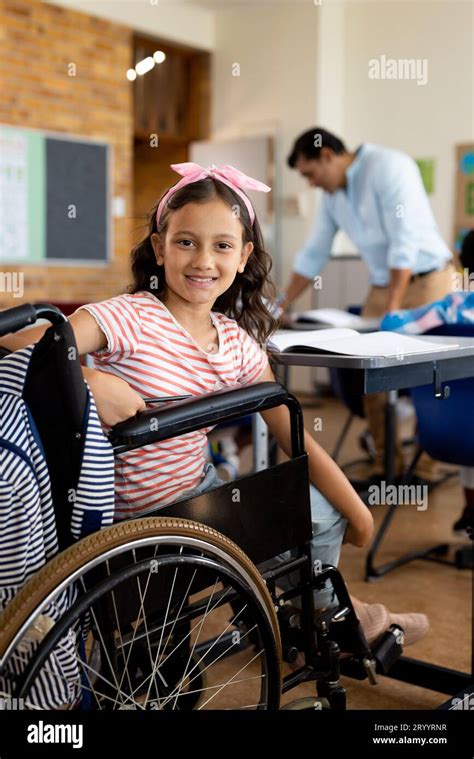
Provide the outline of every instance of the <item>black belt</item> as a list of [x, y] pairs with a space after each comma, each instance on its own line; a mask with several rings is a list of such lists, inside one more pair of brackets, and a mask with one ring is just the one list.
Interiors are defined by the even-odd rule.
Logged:
[[414, 281], [418, 278], [424, 277], [435, 272], [438, 272], [443, 270], [441, 269], [432, 269], [427, 271], [412, 275], [410, 278], [410, 282]]
[[[453, 261], [449, 261], [443, 269], [432, 269], [427, 271], [412, 275], [409, 281], [412, 282], [419, 278], [424, 277], [430, 274], [443, 271], [451, 265]], [[377, 285], [373, 284], [372, 287], [382, 288], [386, 288], [390, 285]]]

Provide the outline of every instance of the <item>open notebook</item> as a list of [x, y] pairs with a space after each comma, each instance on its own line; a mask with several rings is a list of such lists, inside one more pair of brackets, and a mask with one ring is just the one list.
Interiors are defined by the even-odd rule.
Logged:
[[269, 350], [276, 350], [280, 352], [313, 353], [329, 353], [365, 357], [389, 357], [448, 350], [459, 345], [454, 342], [447, 345], [394, 332], [374, 332], [363, 334], [351, 329], [344, 328], [298, 332], [300, 331], [277, 332], [272, 336], [268, 346]]
[[380, 323], [381, 317], [375, 318], [362, 317], [339, 309], [331, 308], [321, 308], [291, 314], [290, 316], [294, 324], [303, 323], [327, 325], [328, 327], [343, 328], [349, 328], [368, 331], [377, 329]]

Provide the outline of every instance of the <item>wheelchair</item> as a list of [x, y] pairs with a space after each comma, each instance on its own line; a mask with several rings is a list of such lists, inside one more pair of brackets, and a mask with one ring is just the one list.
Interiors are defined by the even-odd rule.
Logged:
[[[305, 452], [302, 410], [297, 400], [281, 384], [268, 382], [223, 390], [147, 410], [113, 427], [108, 436], [115, 456], [222, 422], [227, 422], [283, 404], [290, 410], [292, 451], [291, 459], [223, 484], [203, 494], [162, 506], [149, 516], [118, 522], [75, 541], [71, 535], [68, 494], [76, 485], [82, 454], [82, 435], [88, 390], [84, 381], [71, 326], [60, 310], [47, 304], [25, 305], [0, 313], [0, 335], [8, 334], [44, 318], [52, 323], [33, 350], [23, 396], [36, 425], [48, 465], [60, 551], [32, 575], [5, 606], [0, 616], [0, 695], [16, 699], [23, 709], [98, 710], [185, 710], [234, 709], [278, 710], [281, 696], [303, 682], [314, 681], [316, 686], [310, 709], [345, 710], [347, 696], [341, 681], [341, 661], [346, 675], [376, 683], [379, 674], [386, 674], [402, 653], [403, 631], [394, 625], [370, 648], [357, 618], [341, 573], [334, 566], [317, 566], [309, 550], [312, 533], [307, 456]], [[337, 605], [315, 616], [313, 591], [327, 584], [334, 590]], [[293, 663], [301, 652], [304, 664], [283, 677], [282, 662]]]

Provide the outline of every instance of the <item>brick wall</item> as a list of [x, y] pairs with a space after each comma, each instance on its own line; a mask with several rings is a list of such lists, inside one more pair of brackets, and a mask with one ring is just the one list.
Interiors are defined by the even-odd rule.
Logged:
[[[132, 231], [136, 224], [133, 218], [133, 90], [124, 73], [132, 64], [132, 35], [129, 29], [104, 20], [33, 0], [0, 0], [0, 123], [21, 127], [54, 131], [107, 142], [112, 148], [112, 196], [124, 196], [126, 203], [126, 217], [113, 220], [113, 261], [108, 267], [23, 266], [24, 280], [24, 298], [15, 298], [2, 287], [0, 291], [0, 308], [10, 307], [24, 302], [53, 301], [89, 302], [106, 298], [124, 290], [129, 281], [129, 255], [132, 243]], [[76, 77], [67, 75], [70, 62], [76, 65]], [[12, 272], [14, 268], [0, 263], [0, 272]]]

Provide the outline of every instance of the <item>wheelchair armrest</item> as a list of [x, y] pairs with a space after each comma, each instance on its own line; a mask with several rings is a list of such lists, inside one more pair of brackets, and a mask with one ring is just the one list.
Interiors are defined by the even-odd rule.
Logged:
[[20, 330], [27, 326], [33, 325], [39, 318], [47, 319], [53, 324], [60, 324], [67, 321], [67, 319], [58, 308], [50, 304], [42, 303], [25, 304], [8, 309], [0, 312], [0, 337]]
[[139, 413], [134, 417], [118, 424], [110, 431], [109, 436], [116, 454], [207, 427], [284, 404], [290, 409], [292, 437], [292, 456], [296, 457], [304, 452], [304, 435], [301, 409], [296, 399], [279, 383], [263, 382], [256, 384], [221, 390], [174, 403], [169, 407], [150, 409]]

